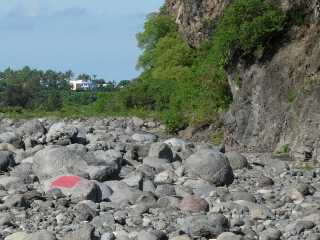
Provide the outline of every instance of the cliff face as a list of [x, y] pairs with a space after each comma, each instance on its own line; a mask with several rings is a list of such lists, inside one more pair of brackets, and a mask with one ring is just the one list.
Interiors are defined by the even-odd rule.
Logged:
[[208, 39], [214, 29], [214, 26], [223, 12], [225, 8], [230, 2], [232, 0], [167, 0], [166, 5], [169, 12], [176, 20], [176, 22], [179, 26], [182, 34], [191, 46], [198, 47], [200, 43], [204, 40]]
[[[288, 32], [277, 44], [267, 57], [251, 63], [236, 59], [228, 71], [228, 79], [234, 99], [229, 111], [225, 116], [226, 142], [230, 147], [243, 148], [248, 150], [263, 151], [273, 151], [287, 145], [291, 148], [293, 158], [301, 160], [320, 160], [320, 46], [320, 36], [319, 11], [320, 1], [316, 0], [301, 1], [297, 0], [282, 0], [277, 2], [285, 12], [302, 3], [308, 14], [304, 24], [298, 27], [294, 26]], [[199, 1], [183, 0], [168, 0], [167, 3], [171, 14], [175, 16], [182, 32], [186, 39], [192, 46], [196, 46], [214, 32], [214, 28], [205, 25], [204, 22], [211, 22], [212, 27], [230, 1], [208, 0]]]

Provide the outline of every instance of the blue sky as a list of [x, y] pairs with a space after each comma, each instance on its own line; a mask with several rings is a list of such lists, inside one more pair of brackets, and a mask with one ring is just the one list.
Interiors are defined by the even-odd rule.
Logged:
[[0, 17], [0, 69], [2, 70], [8, 67], [19, 68], [28, 65], [34, 68], [64, 71], [70, 69], [77, 73], [83, 73], [95, 74], [108, 80], [132, 79], [138, 75], [135, 65], [140, 52], [136, 44], [135, 34], [142, 30], [145, 18], [148, 13], [158, 10], [165, 0], [119, 0], [115, 1], [107, 0], [1, 0]]

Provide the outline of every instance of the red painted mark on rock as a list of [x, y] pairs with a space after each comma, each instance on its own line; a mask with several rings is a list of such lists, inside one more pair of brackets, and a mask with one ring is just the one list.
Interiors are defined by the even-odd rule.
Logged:
[[73, 188], [74, 186], [80, 182], [81, 178], [78, 176], [62, 176], [52, 182], [51, 187], [58, 187], [69, 188]]

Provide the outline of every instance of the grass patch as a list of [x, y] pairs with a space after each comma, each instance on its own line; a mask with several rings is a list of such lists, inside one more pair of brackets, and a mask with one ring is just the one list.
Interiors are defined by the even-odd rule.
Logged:
[[214, 145], [219, 145], [224, 143], [224, 132], [222, 128], [221, 130], [220, 130], [216, 132], [212, 135], [211, 140]]

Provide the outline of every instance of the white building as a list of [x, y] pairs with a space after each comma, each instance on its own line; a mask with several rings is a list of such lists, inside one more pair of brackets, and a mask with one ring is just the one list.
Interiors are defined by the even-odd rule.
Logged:
[[83, 80], [80, 79], [76, 80], [71, 80], [69, 81], [71, 88], [71, 90], [75, 91], [80, 90], [91, 90], [95, 88], [95, 85], [92, 80]]

